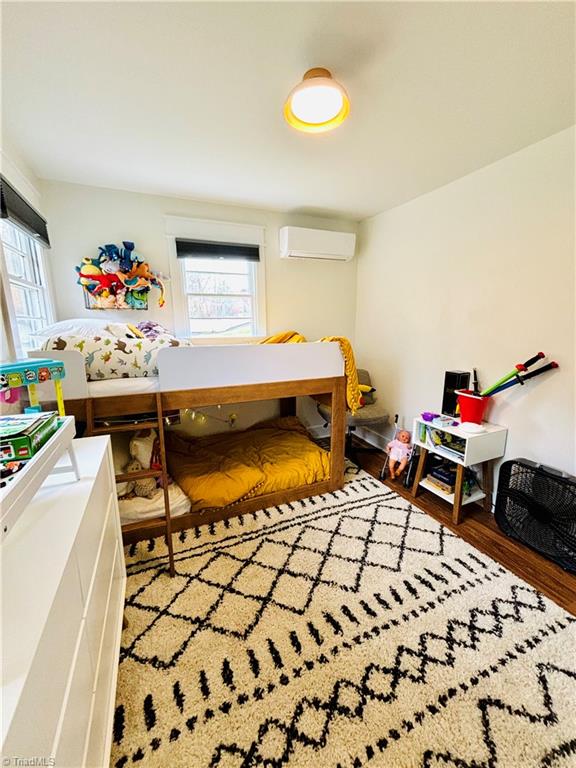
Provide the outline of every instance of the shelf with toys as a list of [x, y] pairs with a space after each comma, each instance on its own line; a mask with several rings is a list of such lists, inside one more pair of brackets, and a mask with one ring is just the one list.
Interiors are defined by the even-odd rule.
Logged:
[[[522, 363], [518, 363], [507, 373], [490, 386], [481, 390], [475, 368], [473, 390], [458, 387], [469, 386], [469, 374], [460, 371], [446, 372], [443, 406], [444, 414], [425, 412], [414, 421], [414, 444], [421, 449], [412, 490], [414, 498], [423, 487], [453, 505], [452, 521], [457, 525], [461, 519], [461, 509], [463, 505], [484, 499], [484, 509], [491, 513], [493, 482], [493, 461], [504, 456], [507, 436], [506, 428], [483, 421], [486, 409], [492, 397], [517, 385], [524, 386], [526, 382], [558, 368], [557, 361], [546, 362], [536, 369], [528, 372], [534, 365], [543, 361], [546, 356], [542, 351]], [[429, 454], [443, 458], [448, 465], [436, 467], [424, 478]], [[476, 475], [470, 470], [471, 466], [480, 466], [482, 473], [482, 488], [475, 489]], [[456, 401], [460, 412], [460, 419], [455, 421]], [[450, 388], [454, 380], [462, 381], [456, 387]]]
[[426, 421], [422, 416], [414, 419], [414, 443], [420, 447], [442, 456], [457, 464], [468, 467], [503, 455], [506, 441], [507, 428], [483, 422], [481, 430], [471, 432], [467, 424], [462, 424], [459, 420], [451, 419], [449, 424], [440, 424]]
[[[456, 525], [460, 522], [462, 506], [484, 499], [486, 508], [490, 508], [492, 489], [492, 461], [504, 455], [507, 435], [507, 429], [497, 425], [484, 423], [480, 426], [462, 423], [451, 418], [443, 422], [441, 417], [431, 421], [421, 416], [414, 420], [414, 444], [420, 447], [420, 456], [413, 487], [413, 495], [416, 496], [421, 488], [428, 490], [453, 505], [453, 521]], [[447, 471], [446, 478], [437, 472], [433, 476], [423, 477], [429, 453], [441, 457], [455, 466], [455, 472]], [[472, 466], [482, 465], [483, 488], [474, 488], [467, 469]]]
[[[453, 505], [455, 500], [455, 493], [448, 493], [440, 488], [440, 487], [428, 478], [425, 478], [420, 481], [420, 486], [441, 498], [451, 505]], [[471, 503], [480, 501], [484, 499], [486, 495], [481, 489], [478, 488], [471, 491], [470, 494], [462, 496], [461, 504], [464, 505]]]
[[[66, 371], [60, 361], [44, 359], [18, 361], [0, 366], [0, 395], [3, 402], [11, 404], [19, 402], [21, 387], [27, 387], [30, 405], [24, 409], [24, 413], [12, 413], [0, 416], [0, 466], [1, 470], [0, 493], [0, 541], [4, 539], [49, 474], [71, 473], [78, 480], [78, 473], [72, 443], [75, 433], [74, 417], [65, 415], [61, 386]], [[52, 380], [55, 387], [58, 411], [41, 411], [36, 392], [36, 384]], [[58, 463], [66, 453], [69, 458], [69, 464]]]

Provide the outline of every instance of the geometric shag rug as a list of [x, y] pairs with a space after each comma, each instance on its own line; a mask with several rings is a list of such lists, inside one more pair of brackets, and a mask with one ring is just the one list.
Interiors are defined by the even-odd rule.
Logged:
[[174, 537], [177, 575], [171, 579], [166, 571], [166, 550], [162, 537], [126, 548], [128, 576], [126, 611], [129, 624], [122, 637], [111, 765], [180, 768], [271, 766], [312, 767], [360, 766], [485, 768], [564, 767], [576, 765], [576, 619], [364, 472], [349, 465], [345, 489], [183, 532]]

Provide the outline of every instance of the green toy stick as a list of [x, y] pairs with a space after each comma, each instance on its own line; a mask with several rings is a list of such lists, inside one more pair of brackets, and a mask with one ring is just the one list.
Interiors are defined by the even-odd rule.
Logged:
[[513, 370], [504, 376], [498, 381], [481, 392], [481, 396], [487, 396], [489, 395], [500, 386], [519, 374], [520, 372], [524, 372], [536, 362], [544, 357], [545, 357], [544, 353], [540, 352], [530, 358], [522, 364], [517, 364]]
[[526, 369], [519, 363], [513, 370], [504, 376], [492, 385], [484, 390], [479, 394], [482, 396], [488, 396], [496, 389], [501, 385], [507, 382], [514, 377], [518, 375], [519, 372]]

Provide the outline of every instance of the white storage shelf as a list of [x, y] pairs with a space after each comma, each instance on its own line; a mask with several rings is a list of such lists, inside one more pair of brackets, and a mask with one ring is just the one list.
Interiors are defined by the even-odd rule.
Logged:
[[[419, 482], [421, 487], [435, 494], [453, 506], [455, 497], [454, 493], [450, 494], [443, 491], [436, 485], [426, 478]], [[469, 496], [464, 495], [460, 504], [465, 505], [474, 502], [480, 501], [485, 498], [484, 492], [475, 488]]]
[[[507, 429], [501, 426], [485, 423], [483, 425], [485, 432], [471, 433], [463, 430], [461, 425], [455, 426], [435, 426], [419, 417], [414, 420], [413, 443], [433, 453], [444, 457], [455, 463], [467, 467], [487, 461], [502, 457], [505, 452]], [[420, 429], [422, 425], [456, 436], [466, 441], [465, 452], [462, 457], [457, 457], [452, 452], [431, 444], [420, 439]]]
[[[502, 457], [505, 452], [507, 433], [507, 429], [497, 425], [484, 423], [482, 432], [469, 432], [462, 428], [460, 423], [456, 426], [436, 426], [420, 417], [414, 420], [413, 431], [413, 440], [414, 444], [463, 467], [468, 467], [481, 464]], [[421, 439], [422, 426], [459, 437], [465, 441], [464, 453], [460, 455], [441, 446], [433, 444], [429, 439]], [[423, 488], [433, 493], [453, 506], [455, 501], [455, 495], [446, 493], [425, 477], [418, 484]], [[479, 501], [485, 498], [485, 494], [480, 488], [474, 488], [470, 495], [463, 495], [460, 503], [464, 505]]]

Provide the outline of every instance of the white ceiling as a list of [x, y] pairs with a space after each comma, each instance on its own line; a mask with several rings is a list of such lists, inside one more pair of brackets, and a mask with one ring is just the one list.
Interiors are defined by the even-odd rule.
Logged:
[[[3, 3], [3, 121], [7, 139], [41, 178], [273, 208], [362, 218], [414, 198], [574, 123], [574, 4], [565, 2], [281, 3], [98, 3]], [[283, 123], [283, 99], [309, 66], [327, 66], [349, 91], [352, 107], [350, 119], [331, 135], [301, 135]]]

